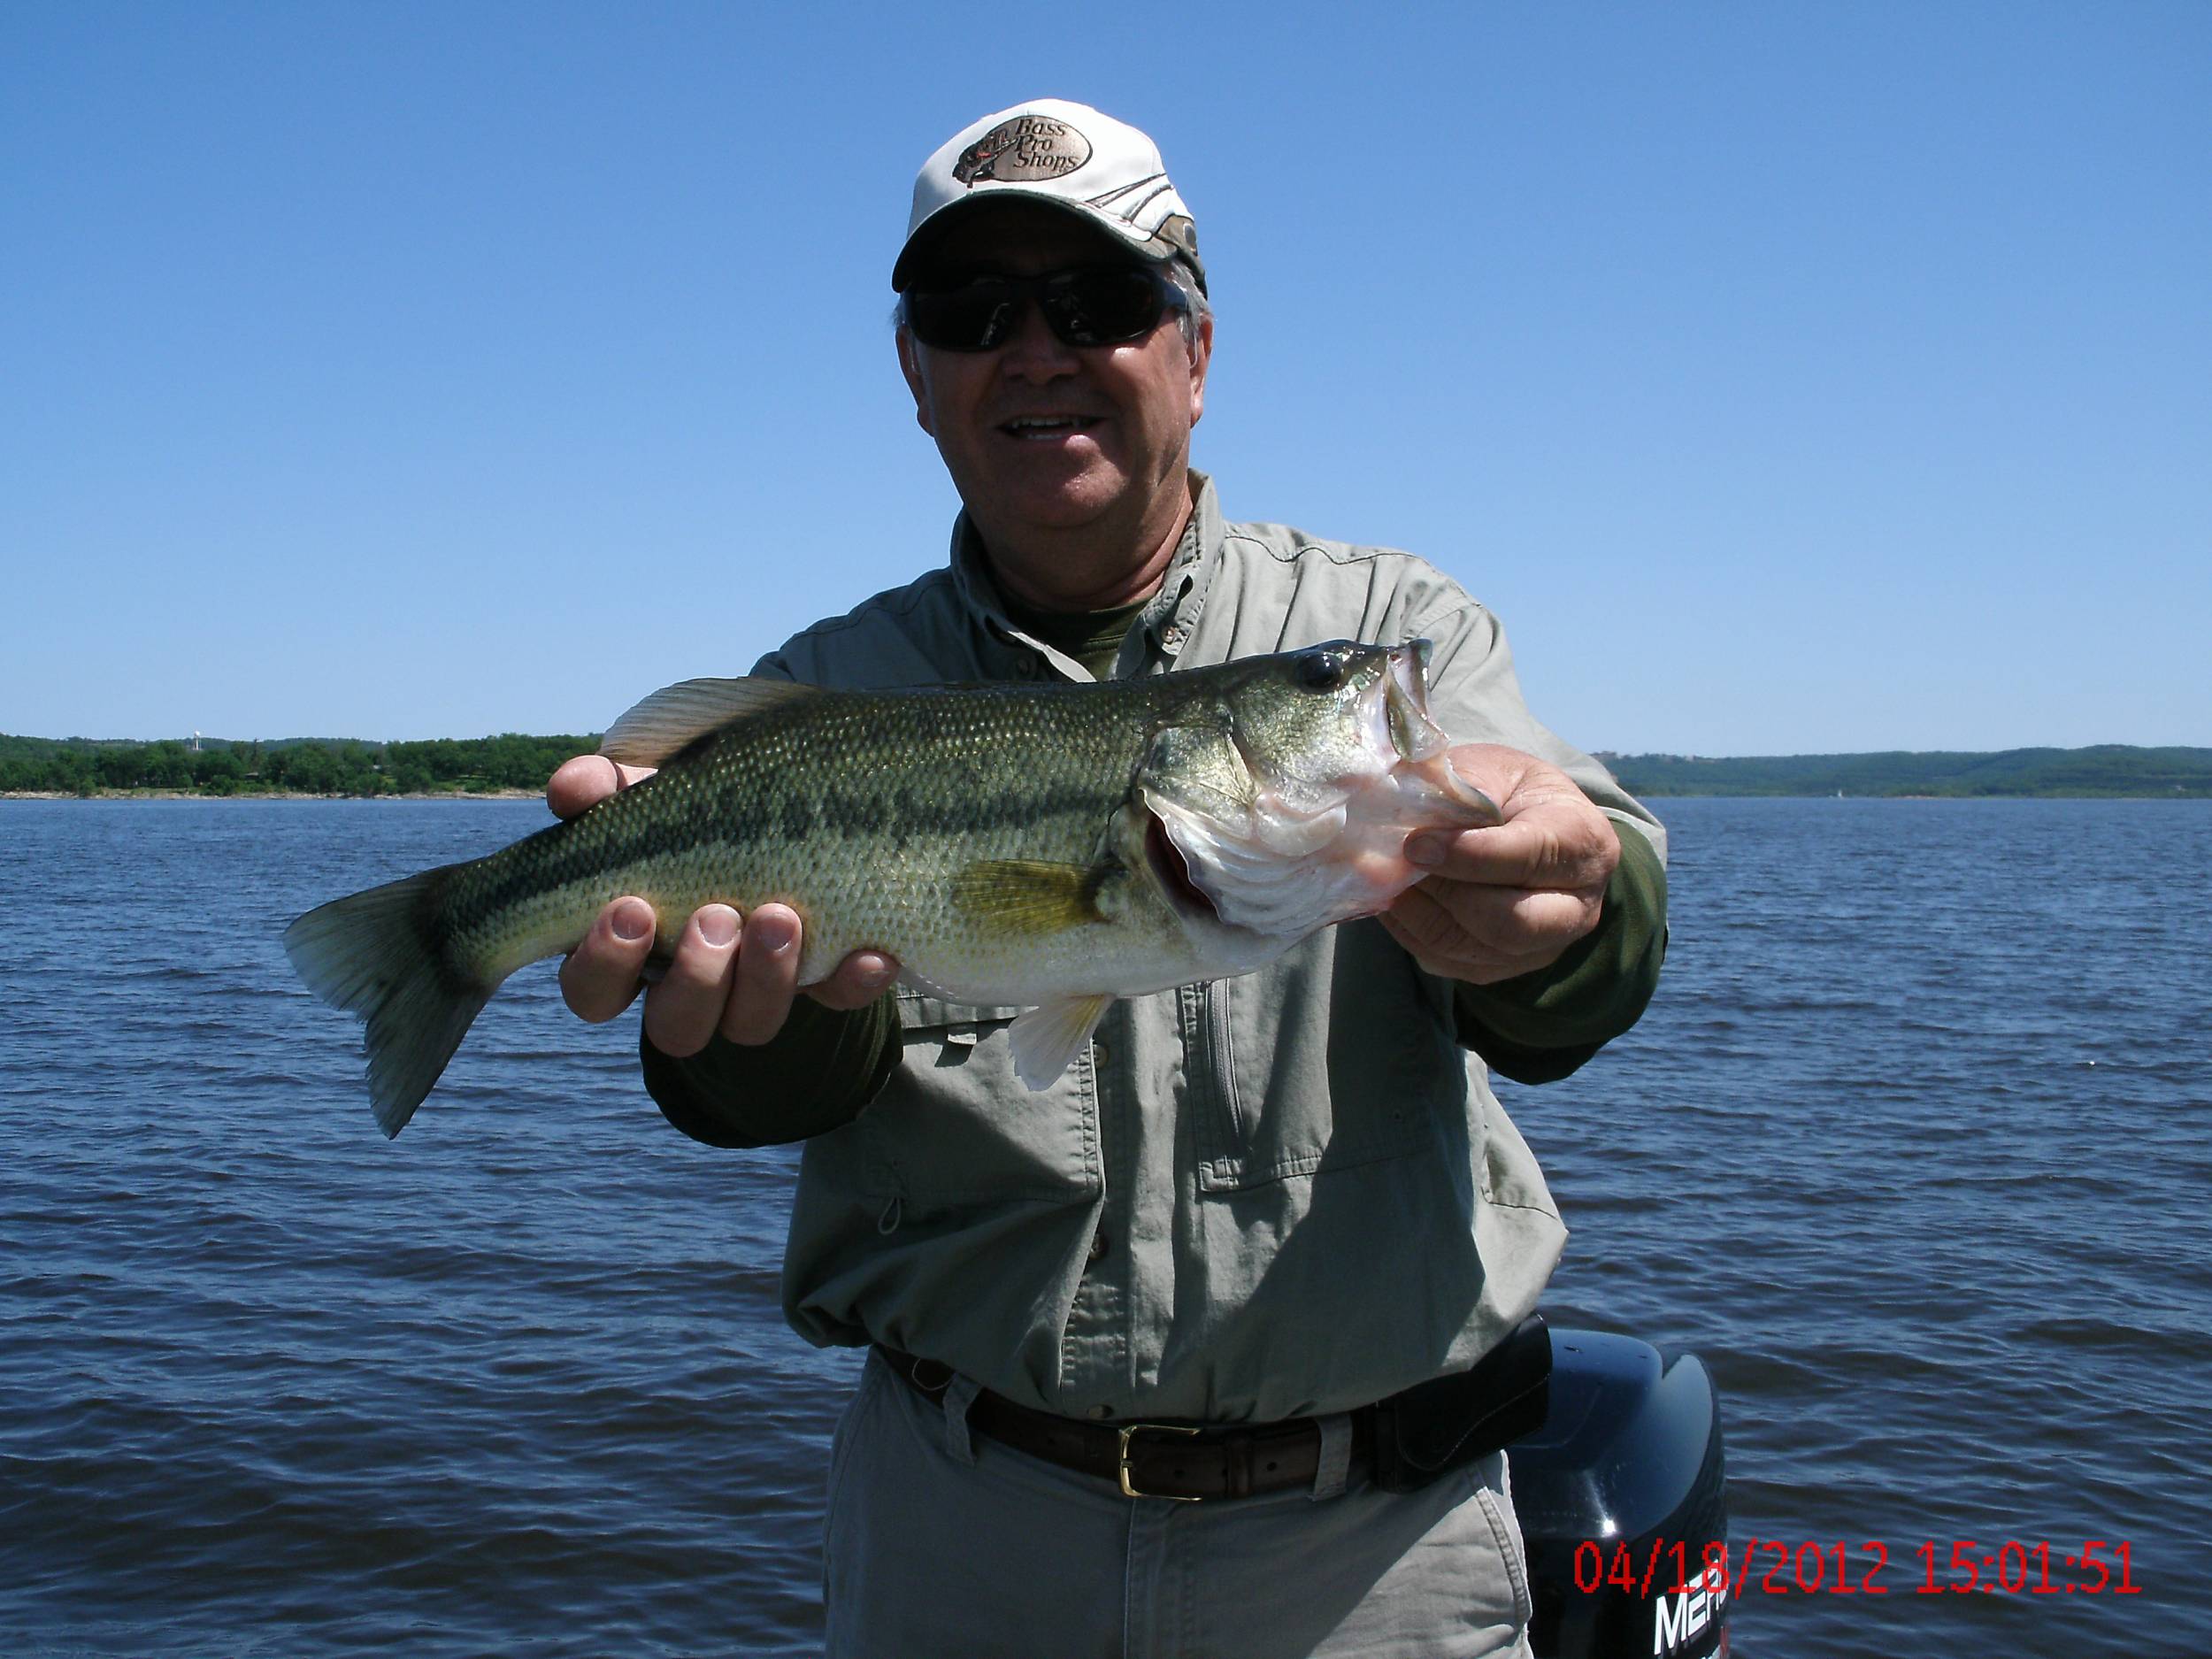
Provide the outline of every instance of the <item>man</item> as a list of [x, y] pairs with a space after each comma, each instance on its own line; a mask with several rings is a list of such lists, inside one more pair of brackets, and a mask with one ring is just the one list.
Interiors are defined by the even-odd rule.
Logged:
[[[1325, 930], [1259, 974], [1117, 1002], [1084, 1058], [1042, 1095], [1014, 1080], [1002, 1009], [955, 1006], [892, 986], [897, 964], [864, 950], [795, 997], [800, 918], [784, 905], [696, 912], [646, 1000], [641, 1053], [647, 1087], [680, 1128], [718, 1145], [807, 1140], [785, 1269], [787, 1315], [813, 1341], [877, 1345], [833, 1448], [825, 1566], [833, 1654], [1463, 1655], [1524, 1652], [1530, 1597], [1501, 1453], [1476, 1425], [1514, 1381], [1492, 1356], [1534, 1304], [1565, 1237], [1532, 1156], [1489, 1092], [1488, 1069], [1534, 1083], [1565, 1076], [1641, 1012], [1663, 952], [1663, 833], [1602, 770], [1526, 713], [1497, 623], [1451, 581], [1410, 557], [1224, 519], [1210, 481], [1188, 468], [1215, 332], [1191, 219], [1148, 137], [1085, 106], [1047, 100], [984, 118], [924, 165], [895, 274], [900, 368], [964, 501], [949, 565], [795, 637], [755, 672], [847, 687], [1157, 673], [1340, 637], [1432, 640], [1432, 712], [1459, 740], [1454, 764], [1502, 807], [1504, 824], [1409, 846], [1434, 872], [1382, 918]], [[571, 1007], [608, 1019], [635, 996], [653, 936], [648, 906], [613, 902], [562, 974]], [[635, 775], [582, 757], [552, 780], [555, 810], [572, 814]], [[1400, 1424], [1461, 1451], [1412, 1470]]]

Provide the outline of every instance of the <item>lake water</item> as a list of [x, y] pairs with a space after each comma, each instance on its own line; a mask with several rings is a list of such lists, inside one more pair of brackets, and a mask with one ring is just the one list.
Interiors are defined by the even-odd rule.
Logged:
[[[792, 1156], [710, 1151], [669, 1129], [636, 1085], [633, 1021], [589, 1031], [560, 1010], [549, 964], [510, 983], [404, 1137], [387, 1144], [362, 1096], [356, 1028], [298, 987], [277, 940], [298, 910], [357, 887], [495, 848], [547, 821], [534, 803], [17, 803], [0, 814], [0, 1653], [112, 1655], [804, 1654], [818, 1645], [817, 1529], [827, 1436], [856, 1360], [810, 1349], [781, 1325], [775, 1294]], [[1548, 1311], [1703, 1355], [1724, 1394], [1736, 1539], [1888, 1546], [1888, 1596], [1744, 1594], [1736, 1650], [1751, 1658], [2212, 1653], [2212, 805], [2154, 802], [1752, 801], [1663, 802], [1675, 836], [1673, 948], [1659, 999], [1641, 1026], [1571, 1080], [1508, 1095], [1575, 1229]], [[2050, 1542], [2053, 1563], [2090, 1539], [2128, 1541], [2138, 1595], [1918, 1594], [1920, 1544]]]

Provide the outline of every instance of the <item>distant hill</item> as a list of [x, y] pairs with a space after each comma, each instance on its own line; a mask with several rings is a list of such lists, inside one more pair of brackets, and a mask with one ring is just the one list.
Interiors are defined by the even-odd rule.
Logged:
[[2212, 748], [2153, 748], [2100, 745], [2073, 749], [2041, 748], [1991, 752], [1914, 751], [1757, 757], [1600, 754], [1624, 787], [1638, 796], [1701, 795], [2010, 796], [2212, 798]]

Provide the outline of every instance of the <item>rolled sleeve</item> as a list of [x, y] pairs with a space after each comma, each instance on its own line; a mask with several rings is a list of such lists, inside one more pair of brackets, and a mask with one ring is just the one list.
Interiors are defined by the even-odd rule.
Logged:
[[895, 1001], [887, 994], [857, 1011], [840, 1013], [803, 996], [797, 1001], [783, 1030], [771, 1043], [743, 1047], [717, 1036], [697, 1055], [681, 1058], [668, 1056], [641, 1036], [641, 1057], [644, 1086], [671, 1123], [694, 1140], [722, 1148], [752, 1148], [801, 1141], [849, 1123], [881, 1088], [901, 1057]]

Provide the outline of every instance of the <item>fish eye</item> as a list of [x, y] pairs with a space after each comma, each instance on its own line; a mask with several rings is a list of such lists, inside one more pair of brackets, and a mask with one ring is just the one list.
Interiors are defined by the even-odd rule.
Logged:
[[1347, 680], [1351, 665], [1351, 652], [1347, 647], [1337, 646], [1315, 649], [1301, 654], [1294, 671], [1295, 680], [1302, 687], [1318, 692], [1333, 692], [1341, 687]]

